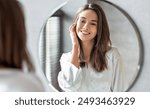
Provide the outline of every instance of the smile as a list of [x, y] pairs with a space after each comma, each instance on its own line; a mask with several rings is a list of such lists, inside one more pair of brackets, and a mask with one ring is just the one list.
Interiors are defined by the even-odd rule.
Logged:
[[90, 33], [86, 31], [82, 31], [81, 29], [81, 33], [84, 35], [89, 35]]

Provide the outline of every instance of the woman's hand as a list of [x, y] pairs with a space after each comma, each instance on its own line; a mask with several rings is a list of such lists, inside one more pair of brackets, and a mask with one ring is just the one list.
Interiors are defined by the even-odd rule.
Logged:
[[[74, 64], [78, 69], [79, 67], [79, 57], [80, 51], [80, 47], [76, 32], [76, 24], [72, 24], [69, 29], [70, 29], [70, 35], [72, 42], [72, 50], [71, 63]], [[77, 56], [77, 54], [78, 54], [78, 55]]]
[[76, 32], [76, 24], [74, 23], [70, 26], [69, 31], [70, 29], [70, 34], [73, 46], [79, 47], [79, 44]]

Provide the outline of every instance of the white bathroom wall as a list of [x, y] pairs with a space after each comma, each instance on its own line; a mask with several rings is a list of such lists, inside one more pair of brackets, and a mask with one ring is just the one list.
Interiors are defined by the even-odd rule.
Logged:
[[150, 6], [149, 8], [150, 1], [148, 0], [109, 0], [123, 8], [126, 12], [130, 15], [137, 25], [141, 33], [142, 39], [143, 40], [144, 54], [143, 66], [140, 74], [138, 79], [137, 80], [135, 84], [132, 88], [131, 91], [150, 91], [150, 86], [149, 88], [150, 82], [149, 83], [150, 77], [150, 58], [148, 54], [150, 54], [150, 42], [149, 38], [150, 34], [149, 30], [150, 26]]
[[[116, 4], [117, 5], [124, 9], [131, 17], [135, 22], [140, 30], [144, 46], [144, 57], [142, 69], [138, 78], [136, 82], [133, 86], [130, 91], [150, 91], [150, 86], [149, 88], [150, 82], [149, 83], [150, 78], [150, 66], [149, 68], [150, 62], [150, 57], [147, 55], [150, 54], [150, 42], [149, 38], [150, 34], [149, 30], [150, 26], [150, 6], [149, 8], [150, 1], [148, 0], [107, 0], [109, 1]], [[40, 75], [43, 80], [45, 84], [46, 87], [47, 83], [47, 82], [40, 68], [39, 58], [38, 51], [39, 35], [42, 27], [46, 20], [50, 15], [53, 10], [59, 5], [65, 2], [65, 0], [23, 0], [19, 0], [23, 5], [25, 13], [26, 20], [26, 24], [28, 36], [28, 47], [32, 55], [32, 58], [36, 66], [38, 74]], [[74, 0], [78, 2], [75, 3], [78, 3], [82, 0]], [[50, 89], [48, 88], [49, 91], [52, 91], [51, 87]]]

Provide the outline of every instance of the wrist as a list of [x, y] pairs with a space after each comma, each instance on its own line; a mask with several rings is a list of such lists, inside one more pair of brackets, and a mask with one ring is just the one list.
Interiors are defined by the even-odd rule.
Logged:
[[73, 44], [72, 47], [72, 49], [77, 49], [78, 51], [79, 45], [77, 44]]

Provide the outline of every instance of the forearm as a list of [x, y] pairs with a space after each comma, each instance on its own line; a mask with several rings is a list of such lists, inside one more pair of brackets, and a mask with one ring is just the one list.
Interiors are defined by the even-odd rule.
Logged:
[[79, 62], [79, 49], [78, 45], [73, 45], [72, 50], [71, 59], [71, 63], [77, 67], [78, 69], [80, 65]]

